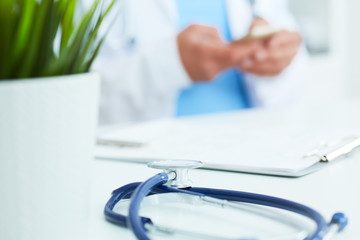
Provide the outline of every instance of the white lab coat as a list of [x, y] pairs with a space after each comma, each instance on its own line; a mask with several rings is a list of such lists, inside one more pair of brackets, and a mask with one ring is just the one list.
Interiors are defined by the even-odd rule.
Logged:
[[[176, 38], [178, 33], [177, 24], [178, 17], [175, 0], [123, 0], [118, 19], [114, 24], [105, 44], [94, 65], [94, 69], [102, 74], [101, 104], [100, 109], [100, 125], [113, 124], [122, 122], [147, 120], [165, 117], [169, 117], [174, 115], [177, 96], [182, 89], [191, 85], [191, 81], [181, 63], [177, 47]], [[299, 55], [288, 68], [279, 76], [271, 78], [262, 78], [250, 75], [246, 76], [247, 87], [253, 100], [259, 106], [271, 106], [291, 101], [297, 93], [301, 82], [299, 64]], [[247, 0], [226, 0], [228, 11], [230, 29], [234, 39], [240, 38], [247, 33], [252, 20], [250, 8]], [[295, 24], [287, 9], [287, 0], [257, 0], [257, 13], [274, 25], [290, 28], [294, 28]], [[113, 14], [118, 12], [113, 10]]]

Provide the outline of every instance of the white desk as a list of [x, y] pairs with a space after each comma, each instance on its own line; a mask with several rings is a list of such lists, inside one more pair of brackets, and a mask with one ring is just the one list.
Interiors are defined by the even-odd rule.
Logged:
[[[345, 212], [349, 218], [349, 224], [345, 231], [339, 235], [336, 239], [357, 239], [360, 235], [360, 176], [359, 172], [360, 166], [360, 155], [338, 162], [310, 175], [295, 179], [224, 172], [203, 170], [194, 170], [191, 175], [194, 182], [197, 186], [216, 188], [224, 188], [266, 194], [289, 199], [305, 204], [316, 209], [328, 219], [330, 219], [333, 213], [339, 211]], [[93, 180], [91, 197], [89, 239], [135, 239], [132, 233], [128, 230], [111, 224], [104, 220], [103, 210], [104, 206], [110, 195], [111, 191], [125, 184], [132, 182], [142, 181], [153, 175], [156, 171], [152, 169], [148, 169], [145, 165], [111, 161], [105, 160], [94, 160], [93, 165]]]
[[[55, 176], [49, 174], [48, 169], [36, 164], [27, 170], [32, 174], [25, 174], [27, 169], [21, 165], [24, 176], [14, 172], [12, 180], [15, 184], [5, 184], [5, 191], [7, 186], [12, 186], [7, 196], [0, 196], [0, 200], [5, 200], [5, 207], [8, 200], [13, 201], [8, 206], [16, 206], [7, 209], [11, 214], [7, 216], [6, 211], [1, 212], [0, 238], [6, 240], [14, 239], [39, 240], [52, 238], [57, 239], [88, 239], [92, 240], [105, 239], [134, 239], [133, 235], [129, 230], [118, 227], [106, 221], [103, 212], [104, 207], [111, 194], [112, 190], [131, 182], [143, 181], [158, 172], [140, 164], [103, 160], [89, 160], [89, 165], [85, 166], [76, 162], [68, 164], [61, 169], [48, 165], [60, 173]], [[346, 213], [349, 218], [349, 224], [344, 233], [338, 235], [337, 239], [359, 239], [360, 233], [360, 152], [351, 158], [336, 162], [315, 173], [296, 179], [203, 170], [195, 170], [191, 173], [194, 186], [237, 190], [265, 194], [288, 199], [307, 205], [317, 210], [329, 220], [333, 213], [340, 211]], [[291, 121], [301, 119], [317, 126], [325, 126], [329, 131], [344, 126], [356, 126], [352, 132], [360, 136], [360, 115], [358, 111], [360, 107], [360, 101], [352, 103], [346, 103], [336, 107], [334, 103], [329, 103], [318, 108], [309, 108], [310, 118], [301, 118], [306, 115], [294, 108], [293, 114], [280, 115], [276, 113], [262, 118], [248, 119], [256, 127], [267, 122]], [[55, 194], [57, 190], [52, 183], [51, 177], [62, 192], [68, 194], [62, 198], [63, 195]], [[238, 122], [230, 113], [224, 120]], [[32, 201], [25, 201], [19, 196], [30, 195]], [[221, 224], [219, 233], [225, 233], [226, 226]], [[90, 185], [88, 179], [88, 166], [91, 170]], [[204, 222], [196, 222], [197, 226], [204, 226]], [[18, 194], [22, 189], [26, 189], [23, 194]], [[71, 172], [74, 178], [67, 178]], [[42, 186], [46, 186], [47, 191], [43, 191]], [[235, 221], [242, 216], [234, 216]], [[89, 185], [91, 192], [86, 194]], [[27, 166], [32, 163], [30, 158]], [[260, 221], [253, 224], [261, 224]]]

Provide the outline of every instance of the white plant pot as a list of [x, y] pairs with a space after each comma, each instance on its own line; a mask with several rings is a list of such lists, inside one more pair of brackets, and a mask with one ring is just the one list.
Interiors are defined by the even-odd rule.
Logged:
[[45, 78], [4, 81], [0, 81], [0, 239], [11, 240], [86, 239], [87, 229], [90, 171], [97, 121], [99, 86], [99, 76], [95, 73], [82, 74]]

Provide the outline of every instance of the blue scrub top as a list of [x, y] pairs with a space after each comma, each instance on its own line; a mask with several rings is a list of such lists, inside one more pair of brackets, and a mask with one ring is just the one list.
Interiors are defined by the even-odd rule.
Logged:
[[[250, 102], [246, 92], [244, 77], [242, 73], [237, 69], [228, 69], [223, 72], [215, 79], [211, 82], [205, 82], [195, 83], [190, 87], [182, 90], [178, 98], [176, 116], [182, 116], [236, 110], [250, 107]], [[219, 30], [222, 37], [225, 41], [231, 41], [231, 37], [225, 0], [177, 0], [179, 19], [178, 28], [180, 32], [192, 23], [216, 26]]]

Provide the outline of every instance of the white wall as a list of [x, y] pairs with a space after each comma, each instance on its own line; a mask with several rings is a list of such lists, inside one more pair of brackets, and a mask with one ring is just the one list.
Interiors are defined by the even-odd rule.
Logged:
[[346, 90], [349, 95], [353, 97], [360, 97], [360, 57], [359, 59], [360, 53], [360, 25], [359, 27], [360, 21], [360, 0], [348, 0], [348, 8], [349, 30], [348, 46], [349, 50], [348, 59], [349, 64], [348, 81], [349, 83]]
[[318, 53], [314, 53], [310, 55], [308, 76], [306, 80], [306, 99], [311, 102], [314, 101], [325, 101], [331, 98], [360, 96], [360, 67], [357, 58], [360, 52], [360, 27], [358, 25], [360, 18], [360, 0], [290, 0], [289, 3], [291, 9], [298, 19], [310, 39], [309, 43], [314, 45], [322, 43], [329, 50], [326, 52]]

